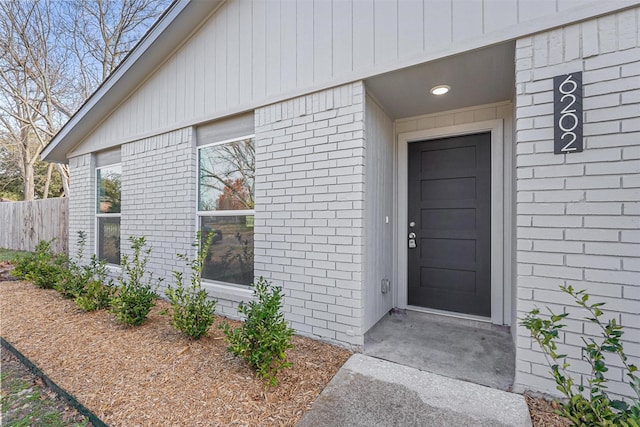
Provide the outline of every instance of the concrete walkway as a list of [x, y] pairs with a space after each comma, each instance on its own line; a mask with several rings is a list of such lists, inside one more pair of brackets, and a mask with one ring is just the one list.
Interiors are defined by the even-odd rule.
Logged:
[[414, 426], [427, 427], [431, 426], [482, 427], [527, 427], [532, 425], [525, 400], [523, 396], [422, 371], [357, 353], [349, 359], [323, 391], [311, 408], [298, 423], [297, 427], [360, 426], [364, 427], [381, 426]]

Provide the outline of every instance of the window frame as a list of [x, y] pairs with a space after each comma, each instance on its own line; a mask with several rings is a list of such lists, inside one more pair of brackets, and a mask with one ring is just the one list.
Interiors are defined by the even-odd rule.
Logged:
[[[255, 133], [245, 135], [196, 146], [196, 200], [195, 227], [197, 231], [201, 232], [201, 217], [208, 217], [248, 216], [253, 216], [255, 222], [255, 209], [237, 210], [218, 210], [200, 211], [200, 186], [201, 182], [200, 165], [200, 155], [202, 149], [210, 148], [216, 146], [220, 146], [249, 139], [253, 141], [255, 151]], [[250, 284], [242, 284], [210, 279], [202, 277], [203, 283], [222, 287], [229, 287], [237, 289], [251, 289]], [[254, 277], [255, 275], [255, 255], [254, 257]], [[255, 185], [255, 176], [254, 178], [254, 187]]]
[[[94, 185], [95, 192], [94, 203], [95, 225], [95, 232], [94, 253], [99, 261], [105, 259], [107, 267], [113, 268], [116, 267], [120, 267], [120, 264], [113, 264], [104, 258], [100, 258], [100, 240], [99, 236], [100, 224], [100, 218], [118, 218], [120, 221], [120, 228], [121, 226], [121, 216], [122, 208], [120, 208], [120, 212], [116, 213], [104, 213], [100, 212], [100, 204], [99, 171], [103, 169], [112, 168], [115, 166], [120, 166], [120, 177], [122, 180], [122, 161], [117, 162], [94, 167], [95, 174]], [[120, 202], [122, 205], [122, 191], [121, 189], [120, 198]], [[118, 248], [120, 253], [120, 260], [121, 258], [121, 248]], [[120, 243], [121, 241], [121, 235], [120, 237]]]

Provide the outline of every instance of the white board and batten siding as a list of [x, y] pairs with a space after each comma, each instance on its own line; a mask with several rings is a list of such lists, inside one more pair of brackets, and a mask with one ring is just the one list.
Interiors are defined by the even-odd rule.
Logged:
[[491, 0], [480, 1], [456, 0], [336, 0], [332, 1], [288, 0], [228, 0], [217, 10], [144, 82], [71, 153], [70, 157], [100, 150], [134, 140], [244, 111], [288, 98], [461, 52], [515, 38], [561, 24], [634, 4], [633, 0], [515, 0], [511, 1]]
[[[364, 276], [365, 308], [364, 331], [368, 330], [394, 306], [392, 286], [394, 275], [393, 265], [394, 255], [393, 213], [394, 209], [393, 193], [394, 177], [394, 129], [393, 122], [371, 97], [367, 96], [365, 106], [365, 186], [364, 251], [365, 263]], [[382, 293], [382, 281], [385, 279], [390, 280], [387, 291]]]

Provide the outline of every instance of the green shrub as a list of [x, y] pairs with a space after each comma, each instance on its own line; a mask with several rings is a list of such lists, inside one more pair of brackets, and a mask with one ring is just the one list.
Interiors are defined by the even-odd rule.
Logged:
[[98, 260], [97, 255], [93, 254], [90, 259], [89, 263], [85, 265], [84, 260], [84, 251], [87, 236], [84, 231], [78, 231], [77, 246], [77, 251], [75, 257], [69, 260], [68, 267], [64, 272], [60, 281], [56, 284], [55, 288], [63, 297], [75, 299], [78, 306], [85, 311], [89, 311], [108, 307], [110, 296], [113, 293], [111, 288], [103, 288], [103, 284], [111, 285], [112, 281], [108, 277], [106, 263], [104, 260]]
[[111, 299], [114, 293], [113, 281], [108, 277], [106, 261], [98, 259], [97, 255], [93, 254], [91, 258], [90, 262], [87, 266], [83, 266], [83, 276], [86, 281], [82, 292], [76, 296], [75, 301], [77, 306], [85, 311], [90, 311], [109, 308], [111, 304]]
[[41, 240], [36, 246], [34, 253], [29, 254], [13, 261], [14, 267], [12, 275], [18, 279], [31, 281], [35, 285], [41, 288], [48, 289], [54, 288], [64, 277], [64, 273], [68, 259], [65, 255], [60, 254], [56, 255], [51, 247], [55, 239], [49, 241]]
[[11, 275], [17, 279], [22, 280], [27, 280], [26, 275], [34, 268], [35, 262], [35, 253], [30, 252], [20, 257], [16, 257], [11, 260], [11, 263], [14, 267], [12, 271], [11, 270]]
[[292, 365], [286, 359], [285, 351], [294, 346], [290, 343], [293, 331], [287, 324], [281, 312], [282, 304], [282, 289], [271, 284], [261, 277], [253, 286], [255, 300], [247, 304], [241, 303], [237, 311], [246, 317], [244, 324], [239, 328], [232, 329], [228, 323], [224, 322], [221, 326], [229, 346], [227, 350], [247, 361], [256, 371], [258, 375], [273, 386], [277, 385], [276, 374], [281, 370]]
[[201, 287], [201, 278], [204, 261], [214, 234], [210, 233], [205, 243], [200, 248], [201, 235], [198, 231], [195, 245], [197, 254], [195, 259], [189, 260], [186, 254], [177, 254], [178, 258], [186, 262], [191, 268], [190, 286], [184, 286], [182, 272], [174, 271], [174, 276], [176, 280], [176, 287], [167, 286], [165, 293], [171, 303], [172, 311], [172, 323], [175, 328], [192, 338], [197, 339], [205, 335], [213, 322], [216, 302], [208, 299], [207, 292]]
[[[590, 296], [583, 290], [577, 292], [571, 287], [561, 286], [561, 290], [573, 297], [575, 303], [589, 313], [585, 319], [597, 326], [601, 332], [602, 341], [598, 342], [591, 338], [582, 338], [584, 345], [582, 349], [583, 357], [591, 367], [591, 374], [588, 380], [588, 390], [585, 391], [585, 386], [576, 384], [567, 369], [570, 365], [566, 360], [567, 355], [559, 354], [556, 343], [559, 338], [559, 333], [566, 325], [561, 323], [570, 313], [555, 314], [549, 310], [550, 314], [549, 318], [542, 318], [538, 309], [533, 309], [520, 324], [530, 331], [532, 338], [540, 345], [551, 368], [551, 373], [557, 385], [557, 389], [567, 398], [567, 402], [560, 402], [558, 413], [577, 426], [607, 426], [640, 427], [640, 378], [636, 375], [637, 367], [629, 363], [622, 344], [623, 327], [612, 318], [605, 325], [601, 319], [603, 313], [600, 308], [605, 303], [589, 303]], [[608, 370], [605, 357], [613, 354], [617, 355], [623, 366], [631, 388], [637, 397], [633, 398], [630, 403], [623, 400], [611, 400], [607, 393], [607, 379], [605, 375]]]
[[146, 273], [146, 267], [152, 248], [145, 249], [146, 242], [144, 237], [131, 237], [129, 239], [133, 253], [133, 257], [123, 254], [121, 262], [122, 274], [119, 278], [120, 285], [111, 301], [112, 310], [118, 320], [124, 323], [135, 326], [140, 325], [145, 321], [158, 296], [153, 285], [153, 273]]
[[67, 268], [63, 270], [60, 280], [56, 283], [55, 288], [63, 297], [73, 299], [82, 294], [89, 279], [89, 272], [82, 267], [84, 248], [86, 244], [86, 233], [83, 231], [78, 231], [77, 245], [78, 247], [75, 258], [69, 259]]
[[138, 326], [145, 322], [152, 307], [155, 306], [155, 301], [158, 296], [152, 289], [144, 287], [134, 288], [127, 286], [118, 288], [116, 295], [111, 302], [112, 309], [117, 319], [123, 323], [133, 326]]
[[57, 283], [54, 285], [54, 289], [60, 293], [64, 298], [70, 299], [74, 299], [80, 294], [84, 291], [86, 284], [81, 276], [77, 275], [69, 269], [64, 269]]
[[91, 311], [109, 308], [114, 291], [114, 287], [108, 285], [104, 285], [98, 281], [90, 281], [86, 286], [83, 294], [76, 297], [75, 302], [79, 308], [85, 311]]

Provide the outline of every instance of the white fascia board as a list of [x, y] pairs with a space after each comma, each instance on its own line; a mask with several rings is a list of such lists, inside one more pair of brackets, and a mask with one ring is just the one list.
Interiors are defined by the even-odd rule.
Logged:
[[194, 0], [178, 0], [171, 5], [169, 9], [108, 78], [97, 89], [59, 131], [41, 154], [42, 159], [50, 162], [67, 163], [66, 155], [85, 137], [151, 74], [202, 22], [204, 16], [207, 16], [225, 0], [198, 1]]

